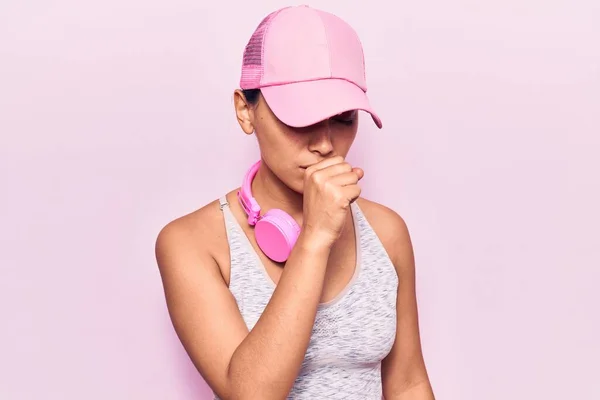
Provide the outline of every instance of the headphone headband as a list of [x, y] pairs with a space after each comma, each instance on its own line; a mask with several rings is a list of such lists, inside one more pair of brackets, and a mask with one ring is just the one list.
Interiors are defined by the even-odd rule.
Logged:
[[254, 178], [261, 164], [261, 160], [259, 160], [248, 170], [244, 177], [241, 188], [237, 193], [237, 196], [243, 209], [248, 217], [248, 221], [249, 225], [254, 226], [260, 218], [260, 214], [261, 208], [255, 199], [252, 194], [251, 185]]
[[253, 196], [251, 186], [254, 178], [261, 164], [260, 160], [251, 166], [245, 175], [240, 190], [236, 193], [239, 201], [247, 216], [248, 224], [254, 227], [254, 234], [258, 245], [263, 252], [271, 259], [277, 262], [284, 262], [289, 256], [299, 236], [301, 228], [293, 218], [281, 209], [271, 209], [261, 216], [261, 208]]

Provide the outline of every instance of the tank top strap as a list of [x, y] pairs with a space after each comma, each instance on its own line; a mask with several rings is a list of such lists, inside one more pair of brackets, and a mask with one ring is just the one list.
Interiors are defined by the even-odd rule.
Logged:
[[237, 231], [237, 226], [238, 224], [229, 206], [226, 196], [225, 195], [219, 198], [219, 207], [222, 212], [224, 217], [227, 237], [230, 244], [233, 240], [238, 240], [239, 233]]
[[245, 254], [246, 253], [255, 254], [256, 262], [261, 263], [243, 229], [233, 213], [225, 195], [219, 198], [220, 208], [224, 216], [227, 237], [232, 253], [232, 264], [235, 264], [239, 258], [237, 252], [240, 251]]
[[227, 200], [225, 195], [219, 198], [220, 208], [222, 211], [223, 209], [223, 208], [229, 205], [229, 204]]

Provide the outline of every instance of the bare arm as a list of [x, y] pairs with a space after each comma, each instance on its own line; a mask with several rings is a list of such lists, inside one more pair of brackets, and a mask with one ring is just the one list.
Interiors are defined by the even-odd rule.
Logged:
[[308, 346], [323, 285], [330, 248], [311, 240], [308, 236], [302, 236], [296, 245], [286, 265], [271, 299], [254, 328], [233, 354], [227, 375], [237, 389], [242, 389], [245, 393], [258, 383], [252, 398], [268, 399], [273, 398], [286, 398], [298, 374]]
[[415, 266], [413, 249], [408, 229], [403, 219], [394, 212], [389, 209], [385, 211], [388, 215], [387, 222], [383, 228], [388, 232], [382, 233], [389, 238], [391, 258], [396, 268], [399, 280], [397, 300], [397, 331], [395, 343], [390, 353], [382, 363], [382, 371], [383, 391], [386, 400], [434, 400], [434, 394], [428, 376], [422, 352], [419, 329], [417, 303], [415, 288]]
[[162, 230], [157, 240], [156, 255], [163, 282], [168, 308], [177, 334], [196, 367], [213, 390], [223, 399], [284, 399], [290, 391], [301, 366], [310, 337], [321, 292], [330, 249], [302, 233], [289, 259], [271, 299], [252, 331], [249, 333], [233, 298], [221, 276], [216, 262], [201, 249], [197, 250], [198, 242], [187, 235], [185, 229], [173, 222]]
[[398, 285], [396, 309], [397, 313], [397, 325], [395, 342], [390, 352], [382, 362], [381, 371], [384, 400], [433, 400], [434, 396], [426, 368], [422, 352], [418, 320], [417, 301], [415, 289], [415, 264], [413, 248], [409, 232], [405, 222], [394, 210], [377, 203], [362, 199], [359, 203], [377, 234], [380, 238], [395, 268], [398, 278]]
[[212, 389], [223, 399], [285, 399], [294, 383], [302, 364], [310, 338], [322, 289], [331, 248], [340, 235], [352, 203], [361, 193], [357, 183], [363, 176], [362, 170], [353, 168], [340, 157], [331, 157], [306, 169], [303, 198], [303, 225], [301, 233], [287, 262], [273, 295], [251, 332], [248, 331], [235, 302], [220, 274], [219, 267], [209, 254], [208, 247], [198, 250], [198, 246], [208, 242], [185, 234], [187, 230], [171, 223], [161, 231], [156, 243], [156, 255], [173, 324], [183, 344], [194, 363]]

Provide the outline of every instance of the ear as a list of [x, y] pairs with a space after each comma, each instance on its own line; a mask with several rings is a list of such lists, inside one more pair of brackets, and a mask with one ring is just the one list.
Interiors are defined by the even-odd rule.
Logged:
[[238, 122], [243, 131], [248, 135], [252, 134], [255, 130], [253, 123], [254, 119], [254, 109], [250, 103], [247, 100], [241, 90], [238, 89], [234, 91], [234, 106]]

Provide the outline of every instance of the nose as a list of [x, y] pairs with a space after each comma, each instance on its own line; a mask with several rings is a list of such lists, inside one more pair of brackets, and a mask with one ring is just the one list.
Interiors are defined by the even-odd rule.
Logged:
[[316, 126], [315, 125], [315, 129], [311, 134], [311, 139], [309, 143], [309, 149], [311, 152], [319, 154], [321, 156], [326, 156], [330, 154], [333, 150], [333, 146], [331, 138], [331, 128], [329, 120], [326, 120]]

